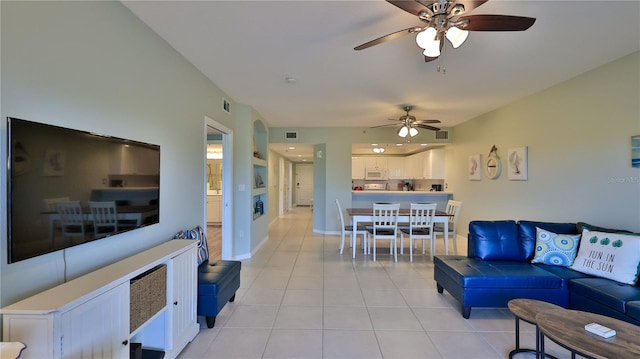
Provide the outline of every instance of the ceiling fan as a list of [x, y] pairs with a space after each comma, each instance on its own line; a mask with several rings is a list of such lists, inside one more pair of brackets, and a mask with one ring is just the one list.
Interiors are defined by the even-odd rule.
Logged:
[[400, 129], [398, 131], [398, 135], [403, 138], [407, 136], [413, 137], [418, 134], [417, 128], [421, 128], [439, 132], [440, 128], [434, 127], [427, 124], [440, 123], [440, 120], [417, 120], [415, 116], [408, 114], [413, 108], [413, 106], [407, 105], [403, 105], [402, 108], [406, 113], [406, 114], [397, 119], [388, 119], [391, 121], [399, 121], [399, 124], [389, 124], [374, 126], [370, 128], [386, 127], [393, 126], [400, 126]]
[[467, 12], [484, 4], [489, 0], [417, 0], [413, 1], [405, 0], [396, 1], [386, 0], [391, 4], [418, 17], [427, 26], [421, 27], [411, 27], [388, 34], [355, 47], [354, 50], [361, 50], [410, 34], [416, 34], [416, 42], [423, 50], [425, 61], [432, 61], [438, 58], [445, 45], [444, 38], [448, 39], [454, 48], [458, 48], [466, 39], [469, 31], [524, 31], [533, 25], [536, 19], [528, 17], [505, 15], [476, 15], [462, 16]]

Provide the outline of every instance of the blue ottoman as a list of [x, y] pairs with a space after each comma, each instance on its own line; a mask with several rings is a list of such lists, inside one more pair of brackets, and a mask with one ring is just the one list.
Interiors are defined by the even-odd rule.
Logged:
[[213, 328], [215, 324], [215, 320], [217, 315], [227, 303], [234, 301], [236, 292], [240, 285], [240, 277], [241, 261], [232, 261], [220, 260], [213, 263], [205, 262], [198, 267], [198, 290], [197, 315], [206, 317], [207, 328]]

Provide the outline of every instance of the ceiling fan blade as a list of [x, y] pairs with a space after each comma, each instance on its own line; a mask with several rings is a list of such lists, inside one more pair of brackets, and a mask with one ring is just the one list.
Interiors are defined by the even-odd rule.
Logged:
[[489, 0], [458, 0], [454, 3], [464, 5], [465, 9], [465, 13], [480, 6], [487, 2]]
[[[388, 127], [397, 126], [400, 124], [387, 124], [383, 125], [379, 125], [370, 127], [371, 128], [375, 128]], [[396, 121], [398, 120], [393, 120]]]
[[422, 29], [418, 27], [411, 27], [406, 29], [405, 29], [394, 32], [381, 37], [370, 41], [355, 47], [354, 50], [358, 50], [357, 51], [365, 49], [381, 43], [396, 39], [397, 38], [413, 33], [418, 30], [415, 29]]
[[408, 0], [393, 1], [387, 0], [387, 2], [399, 8], [416, 16], [418, 16], [419, 11], [428, 10], [425, 6], [421, 4], [416, 1], [406, 1]]
[[413, 123], [415, 124], [419, 124], [436, 123], [441, 123], [441, 121], [439, 120], [433, 119], [431, 120], [418, 120]]
[[535, 18], [505, 15], [473, 15], [467, 16], [460, 17], [460, 20], [466, 20], [470, 23], [462, 29], [470, 31], [522, 31], [526, 30], [534, 24], [536, 20]]
[[427, 125], [419, 124], [414, 124], [415, 127], [426, 129], [434, 131], [440, 131], [440, 128], [435, 127]]

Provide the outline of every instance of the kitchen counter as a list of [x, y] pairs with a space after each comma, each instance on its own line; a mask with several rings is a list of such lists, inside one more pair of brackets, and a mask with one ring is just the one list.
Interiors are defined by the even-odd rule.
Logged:
[[367, 191], [365, 190], [357, 191], [353, 190], [351, 194], [367, 194], [365, 195], [372, 194], [404, 194], [409, 195], [413, 194], [422, 195], [444, 195], [442, 194], [452, 195], [452, 192], [436, 191], [387, 191], [371, 190]]
[[400, 203], [401, 208], [409, 208], [410, 203], [436, 203], [438, 210], [445, 211], [448, 200], [453, 199], [453, 193], [441, 191], [352, 191], [352, 207], [356, 208], [361, 207], [371, 207], [375, 203]]

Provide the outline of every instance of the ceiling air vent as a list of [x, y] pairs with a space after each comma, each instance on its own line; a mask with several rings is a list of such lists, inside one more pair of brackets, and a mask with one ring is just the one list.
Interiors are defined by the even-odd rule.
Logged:
[[297, 139], [297, 132], [285, 132], [285, 138], [289, 140], [292, 140]]
[[230, 113], [230, 105], [229, 101], [228, 101], [225, 99], [223, 99], [223, 109], [226, 113]]
[[448, 139], [448, 131], [436, 131], [435, 136], [436, 139], [440, 139], [444, 140]]

